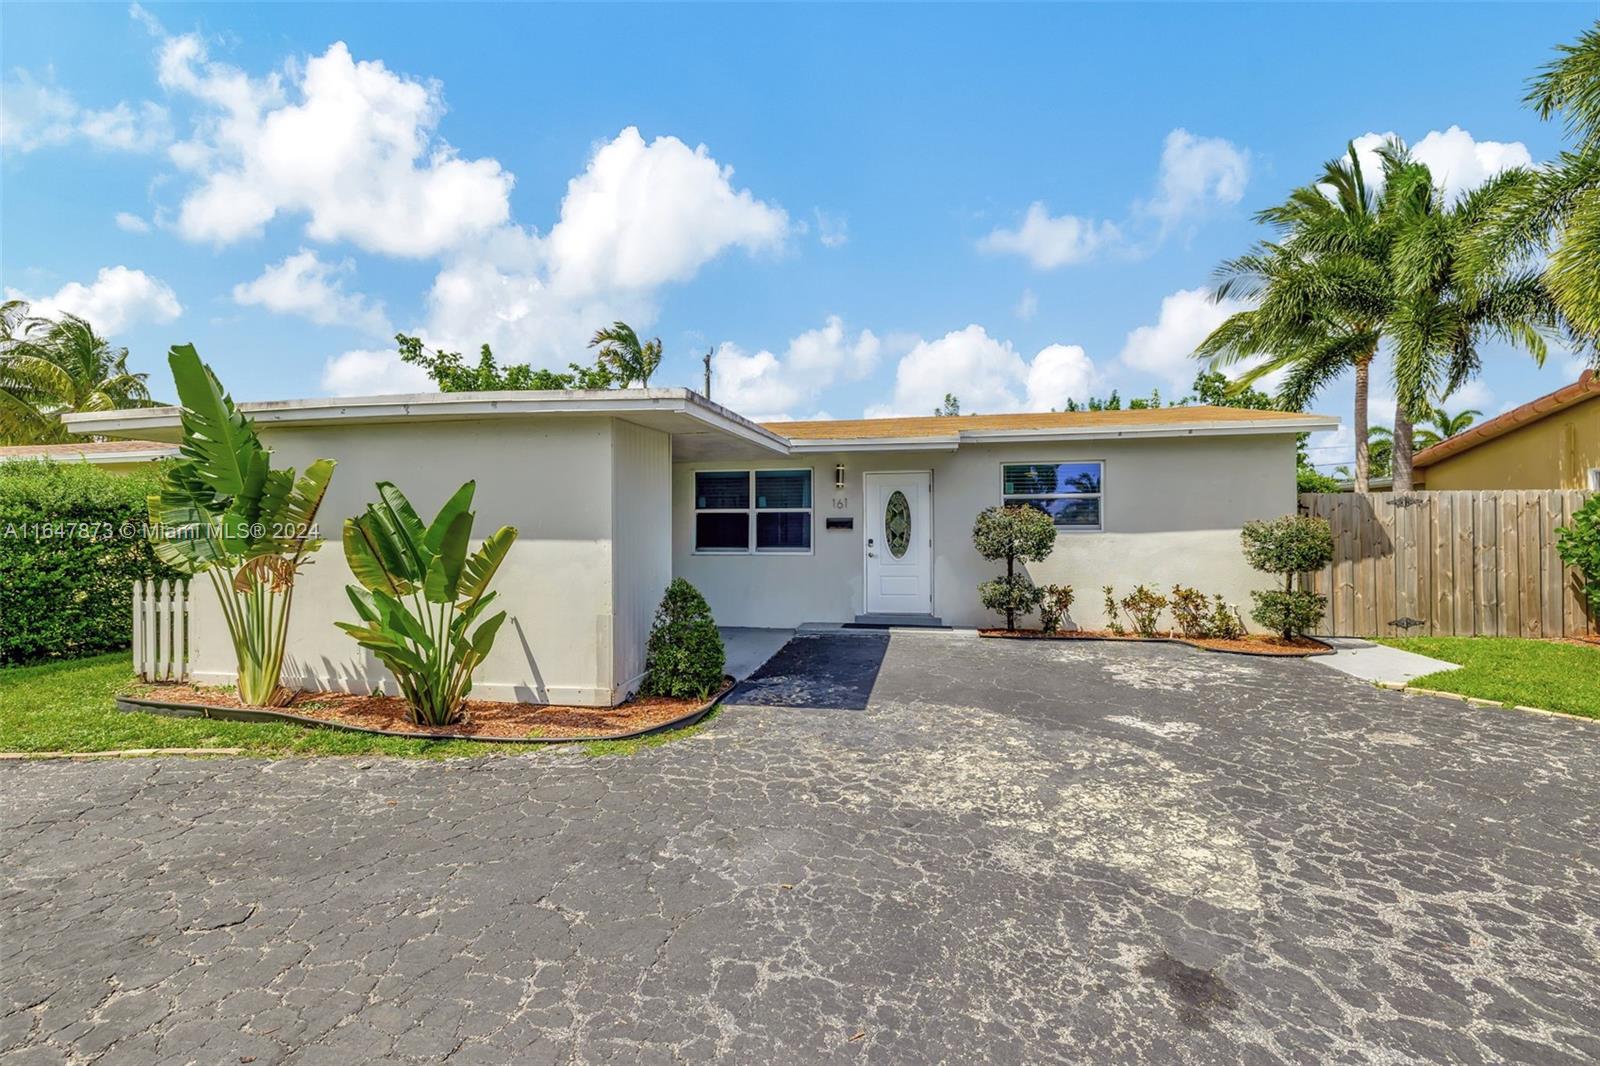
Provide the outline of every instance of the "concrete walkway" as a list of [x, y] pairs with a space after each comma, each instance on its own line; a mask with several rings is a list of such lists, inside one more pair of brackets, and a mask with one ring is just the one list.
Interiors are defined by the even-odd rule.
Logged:
[[1309, 661], [1370, 682], [1408, 683], [1416, 677], [1459, 668], [1458, 664], [1356, 638], [1319, 638], [1339, 650], [1336, 655], [1311, 657]]
[[742, 681], [756, 671], [775, 655], [794, 635], [794, 630], [738, 627], [718, 627], [724, 643], [726, 658], [725, 671], [737, 681]]

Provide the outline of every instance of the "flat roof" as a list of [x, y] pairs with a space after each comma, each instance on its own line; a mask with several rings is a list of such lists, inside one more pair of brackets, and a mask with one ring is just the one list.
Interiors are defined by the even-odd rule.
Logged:
[[[755, 423], [687, 388], [654, 389], [471, 392], [328, 398], [242, 403], [237, 407], [260, 426], [470, 420], [564, 414], [607, 415], [665, 431], [674, 436], [674, 458], [681, 459], [844, 450], [953, 450], [962, 444], [997, 443], [1013, 440], [1063, 440], [1309, 432], [1337, 428], [1339, 419], [1330, 416], [1197, 405], [1151, 409]], [[161, 407], [64, 415], [63, 424], [76, 433], [176, 442], [182, 433], [179, 407]]]
[[42, 459], [111, 463], [153, 460], [178, 455], [178, 449], [174, 445], [143, 440], [109, 440], [105, 441], [78, 441], [66, 443], [0, 446], [0, 462]]
[[1600, 379], [1593, 370], [1585, 370], [1577, 381], [1469, 428], [1417, 453], [1412, 460], [1414, 468], [1423, 468], [1504, 435], [1520, 427], [1540, 420], [1589, 399], [1600, 398]]

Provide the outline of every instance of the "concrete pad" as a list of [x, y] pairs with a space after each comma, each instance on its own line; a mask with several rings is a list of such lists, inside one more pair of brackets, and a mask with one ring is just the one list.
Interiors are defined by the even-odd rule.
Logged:
[[1419, 676], [1460, 668], [1458, 664], [1356, 638], [1318, 638], [1337, 649], [1335, 656], [1311, 656], [1307, 661], [1331, 668], [1360, 679], [1373, 682], [1407, 683]]
[[743, 680], [762, 666], [786, 644], [794, 634], [794, 630], [741, 627], [718, 627], [724, 643], [726, 658], [725, 671], [736, 680]]

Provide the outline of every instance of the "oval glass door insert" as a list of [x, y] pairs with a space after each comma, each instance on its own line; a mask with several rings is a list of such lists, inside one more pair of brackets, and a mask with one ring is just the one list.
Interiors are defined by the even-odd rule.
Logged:
[[904, 493], [896, 489], [887, 500], [884, 523], [885, 527], [885, 536], [890, 554], [895, 558], [902, 558], [908, 550], [911, 532], [911, 514], [908, 501]]

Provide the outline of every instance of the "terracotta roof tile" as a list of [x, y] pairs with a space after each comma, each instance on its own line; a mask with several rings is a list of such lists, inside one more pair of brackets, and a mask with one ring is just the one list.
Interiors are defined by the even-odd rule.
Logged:
[[1536, 421], [1588, 399], [1600, 396], [1600, 379], [1593, 370], [1585, 370], [1577, 381], [1483, 422], [1417, 453], [1413, 459], [1413, 467], [1422, 468], [1501, 436], [1523, 425]]

